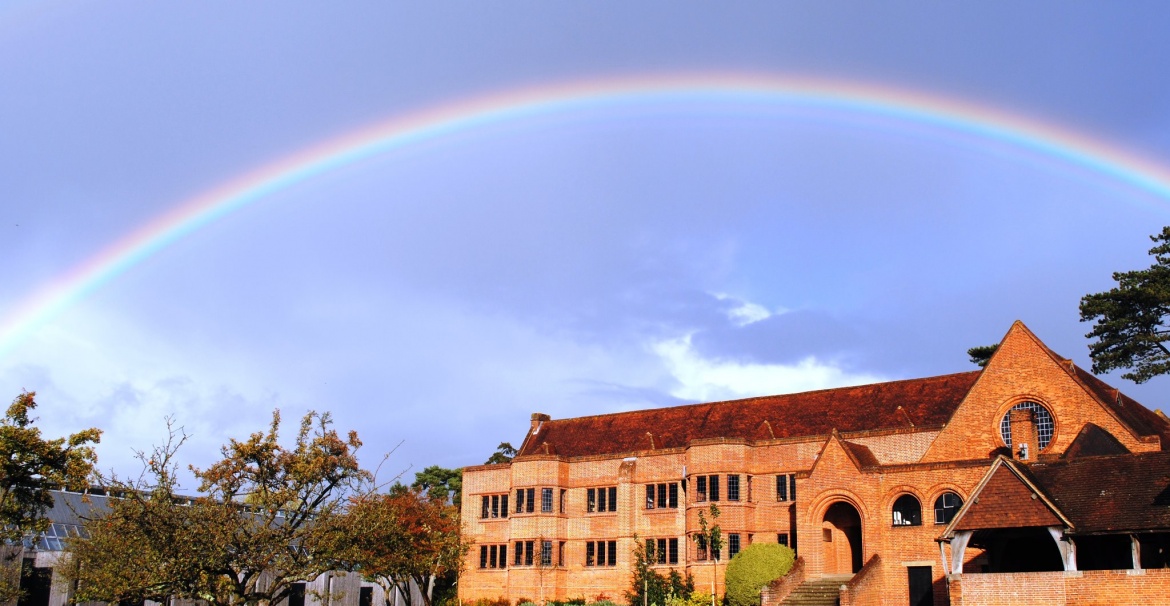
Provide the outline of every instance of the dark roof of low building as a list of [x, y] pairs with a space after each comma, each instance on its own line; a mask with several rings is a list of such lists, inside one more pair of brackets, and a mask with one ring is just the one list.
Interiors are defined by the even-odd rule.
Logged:
[[722, 438], [751, 440], [827, 436], [835, 429], [843, 433], [884, 430], [940, 427], [947, 422], [979, 376], [981, 371], [971, 371], [958, 374], [798, 393], [548, 421], [542, 422], [535, 433], [530, 432], [517, 456], [553, 453], [568, 457], [615, 454], [686, 446], [693, 440]]
[[1074, 525], [1077, 534], [1149, 530], [1170, 530], [1170, 451], [1083, 458], [1024, 466], [1038, 484]]

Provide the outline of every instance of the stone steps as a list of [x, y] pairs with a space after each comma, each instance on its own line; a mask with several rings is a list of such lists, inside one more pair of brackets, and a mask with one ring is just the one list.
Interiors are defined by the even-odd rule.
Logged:
[[839, 598], [839, 590], [841, 586], [849, 581], [852, 577], [844, 574], [844, 576], [833, 576], [807, 580], [799, 586], [782, 601], [781, 606], [836, 606]]

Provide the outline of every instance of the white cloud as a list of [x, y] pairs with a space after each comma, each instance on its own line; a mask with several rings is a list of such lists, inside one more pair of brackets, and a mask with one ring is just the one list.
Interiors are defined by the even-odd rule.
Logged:
[[715, 298], [721, 301], [731, 301], [739, 304], [727, 310], [726, 313], [729, 319], [738, 327], [746, 326], [766, 319], [774, 315], [783, 313], [787, 310], [779, 309], [772, 311], [759, 304], [741, 299], [725, 293], [714, 293]]
[[652, 348], [665, 364], [677, 383], [670, 393], [675, 397], [698, 401], [713, 401], [805, 391], [886, 381], [886, 377], [863, 373], [850, 373], [832, 364], [810, 356], [793, 365], [755, 363], [707, 359], [693, 349], [690, 334], [684, 337], [656, 342]]

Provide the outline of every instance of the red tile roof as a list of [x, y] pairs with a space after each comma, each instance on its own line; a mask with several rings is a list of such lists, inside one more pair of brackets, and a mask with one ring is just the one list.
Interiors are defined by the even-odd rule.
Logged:
[[654, 449], [684, 447], [693, 440], [716, 438], [769, 439], [828, 435], [835, 429], [841, 432], [937, 427], [947, 422], [978, 377], [980, 370], [950, 375], [799, 393], [548, 421], [543, 422], [535, 434], [529, 433], [517, 456], [543, 454], [547, 443], [550, 451], [566, 457], [616, 454], [649, 450], [652, 436]]
[[972, 497], [972, 501], [960, 519], [955, 521], [953, 530], [976, 530], [1063, 525], [1061, 520], [1033, 490], [1005, 464], [993, 467], [992, 475], [983, 482], [981, 487]]
[[1170, 530], [1170, 452], [1158, 452], [1085, 458], [1049, 463], [1037, 463], [1028, 467], [1030, 474], [1074, 525], [1076, 534], [1130, 531]]
[[1163, 438], [1163, 449], [1169, 448], [1170, 426], [1165, 419], [1090, 373], [1070, 363], [1072, 375], [1100, 401], [1113, 411], [1121, 420], [1139, 435], [1146, 436], [1159, 436]]

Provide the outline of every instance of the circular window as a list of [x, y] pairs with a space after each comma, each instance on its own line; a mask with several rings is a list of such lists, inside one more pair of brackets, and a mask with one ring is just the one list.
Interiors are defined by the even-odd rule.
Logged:
[[1012, 440], [1010, 418], [1010, 412], [1017, 410], [1030, 410], [1034, 412], [1040, 451], [1046, 448], [1053, 436], [1054, 426], [1052, 415], [1044, 406], [1036, 402], [1026, 401], [1015, 405], [1003, 416], [1000, 426], [1001, 437], [1007, 446], [1012, 447]]

